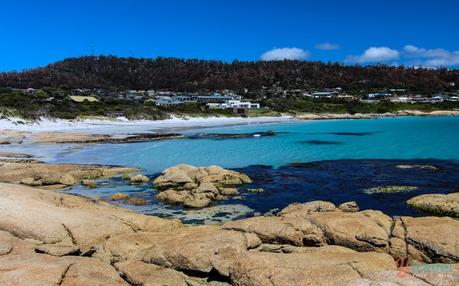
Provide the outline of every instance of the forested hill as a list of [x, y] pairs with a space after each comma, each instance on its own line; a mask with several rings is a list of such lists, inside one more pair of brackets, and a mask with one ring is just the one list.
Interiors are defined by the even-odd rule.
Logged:
[[245, 88], [252, 90], [259, 90], [263, 87], [281, 87], [285, 89], [303, 89], [312, 88], [339, 87], [349, 91], [365, 90], [387, 88], [406, 88], [415, 92], [432, 92], [455, 89], [459, 86], [459, 71], [443, 69], [421, 69], [385, 66], [346, 66], [338, 64], [327, 64], [319, 62], [291, 61], [272, 61], [238, 62], [226, 63], [218, 61], [188, 60], [169, 58], [146, 59], [132, 58], [121, 58], [110, 56], [102, 56], [96, 57], [90, 57], [71, 58], [40, 68], [20, 72], [0, 73], [0, 86], [20, 88], [55, 86], [73, 88], [135, 89], [165, 89], [177, 91], [214, 90], [223, 89], [241, 90]]

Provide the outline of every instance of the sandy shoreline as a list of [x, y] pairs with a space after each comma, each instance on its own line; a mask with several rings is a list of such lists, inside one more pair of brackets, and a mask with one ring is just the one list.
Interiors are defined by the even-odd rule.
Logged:
[[134, 120], [130, 121], [125, 118], [108, 119], [78, 119], [72, 120], [44, 118], [34, 121], [29, 121], [19, 118], [4, 118], [0, 119], [0, 130], [13, 130], [29, 132], [78, 132], [94, 134], [117, 134], [130, 133], [176, 131], [191, 129], [222, 126], [284, 122], [299, 120], [316, 120], [339, 119], [370, 119], [390, 117], [413, 116], [459, 116], [459, 111], [438, 111], [426, 112], [414, 110], [404, 110], [391, 113], [372, 113], [364, 114], [360, 113], [352, 114], [346, 113], [342, 114], [330, 113], [305, 113], [293, 115], [285, 115], [277, 117], [252, 117], [248, 118], [236, 117], [193, 117], [187, 118], [179, 117], [163, 120]]
[[42, 119], [38, 121], [27, 121], [17, 118], [0, 119], [0, 130], [13, 130], [29, 132], [77, 132], [93, 134], [105, 134], [109, 135], [131, 133], [158, 132], [170, 131], [187, 129], [238, 125], [282, 122], [294, 120], [292, 116], [284, 116], [280, 117], [265, 117], [245, 118], [237, 117], [179, 118], [175, 118], [164, 120], [150, 121], [152, 120], [139, 120], [129, 121], [122, 119], [105, 120], [97, 119], [76, 120], [54, 119]]

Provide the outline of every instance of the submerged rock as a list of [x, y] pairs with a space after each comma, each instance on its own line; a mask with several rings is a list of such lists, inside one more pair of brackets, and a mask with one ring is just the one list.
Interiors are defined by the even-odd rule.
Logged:
[[125, 205], [126, 204], [134, 205], [138, 206], [141, 206], [146, 204], [146, 202], [143, 198], [131, 197], [124, 200]]
[[250, 188], [246, 190], [248, 191], [246, 192], [253, 193], [261, 193], [265, 191], [263, 188]]
[[115, 193], [117, 194], [113, 194], [111, 197], [112, 200], [115, 201], [127, 199], [129, 198], [129, 195], [128, 194], [120, 193]]
[[447, 195], [441, 194], [429, 194], [417, 196], [407, 201], [408, 206], [437, 215], [456, 217], [459, 217], [459, 193], [452, 193]]
[[167, 169], [163, 173], [163, 174], [154, 180], [153, 184], [160, 192], [156, 197], [157, 199], [168, 203], [177, 204], [182, 204], [187, 207], [196, 208], [204, 207], [216, 200], [222, 200], [230, 196], [240, 194], [234, 186], [251, 183], [251, 179], [247, 175], [231, 170], [227, 170], [217, 166], [201, 167], [197, 167], [185, 164], [181, 164]]
[[402, 164], [401, 165], [397, 165], [396, 168], [403, 169], [423, 169], [435, 171], [439, 170], [440, 169], [435, 166], [431, 165], [422, 165], [416, 164], [412, 165]]
[[367, 189], [367, 193], [391, 193], [406, 192], [413, 191], [418, 189], [418, 187], [414, 186], [401, 186], [395, 185], [393, 186], [380, 186]]
[[84, 179], [86, 180], [82, 180], [81, 183], [84, 186], [91, 188], [96, 188], [98, 184], [96, 180], [92, 180]]

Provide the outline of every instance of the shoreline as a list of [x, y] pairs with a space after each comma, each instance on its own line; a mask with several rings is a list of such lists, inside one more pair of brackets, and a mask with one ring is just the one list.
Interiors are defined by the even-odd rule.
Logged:
[[90, 134], [103, 134], [108, 135], [132, 133], [154, 133], [216, 127], [238, 125], [286, 122], [296, 120], [291, 116], [282, 116], [278, 117], [254, 117], [250, 118], [234, 117], [200, 117], [180, 118], [176, 117], [164, 120], [139, 120], [129, 121], [122, 118], [116, 119], [100, 119], [100, 118], [76, 120], [56, 119], [43, 118], [38, 121], [28, 121], [18, 118], [14, 118], [0, 119], [0, 130], [11, 130], [27, 132], [78, 132]]
[[429, 112], [414, 110], [404, 110], [400, 111], [387, 113], [311, 113], [285, 114], [281, 116], [273, 116], [251, 117], [246, 118], [240, 117], [172, 117], [171, 119], [157, 120], [128, 120], [125, 118], [101, 118], [95, 117], [69, 120], [56, 118], [42, 118], [39, 120], [28, 120], [20, 118], [0, 118], [0, 130], [11, 130], [29, 132], [79, 132], [91, 134], [104, 134], [109, 135], [113, 134], [154, 132], [152, 133], [180, 131], [194, 129], [230, 126], [297, 121], [310, 120], [372, 119], [394, 117], [419, 116], [423, 117], [436, 116], [459, 116], [459, 110], [441, 110]]

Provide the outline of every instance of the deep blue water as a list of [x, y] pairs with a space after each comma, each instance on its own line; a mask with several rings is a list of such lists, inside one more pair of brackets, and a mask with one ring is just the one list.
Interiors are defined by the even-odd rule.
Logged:
[[[200, 165], [218, 165], [243, 171], [254, 179], [254, 186], [264, 188], [265, 192], [258, 194], [243, 192], [242, 198], [223, 201], [216, 205], [243, 205], [252, 209], [241, 211], [240, 216], [247, 216], [283, 207], [293, 202], [304, 202], [320, 199], [340, 203], [355, 199], [362, 209], [379, 209], [390, 215], [421, 215], [421, 213], [406, 207], [405, 201], [415, 195], [427, 193], [446, 193], [459, 191], [459, 117], [402, 117], [371, 120], [345, 120], [309, 121], [213, 128], [185, 131], [189, 136], [198, 133], [230, 133], [235, 134], [274, 131], [274, 136], [267, 136], [223, 139], [219, 137], [170, 140], [130, 144], [109, 145], [61, 146], [56, 153], [44, 152], [48, 148], [54, 152], [57, 146], [41, 147], [40, 152], [47, 161], [122, 165], [142, 168], [146, 174], [153, 178], [166, 168], [181, 163]], [[149, 205], [141, 207], [129, 207], [144, 213], [169, 216], [179, 216], [187, 212], [178, 207], [164, 205], [154, 199], [155, 192], [150, 190], [152, 185], [134, 186], [127, 184], [120, 179], [106, 181], [108, 185], [95, 189], [88, 189], [78, 186], [69, 191], [80, 194], [107, 197], [116, 192], [122, 191], [147, 199]], [[395, 185], [417, 186], [417, 190], [404, 193], [388, 194], [367, 194], [368, 187]], [[398, 164], [434, 165], [439, 170], [421, 169], [397, 169]], [[210, 219], [218, 220], [226, 215], [220, 211], [210, 215]], [[185, 221], [203, 222], [190, 216]]]

